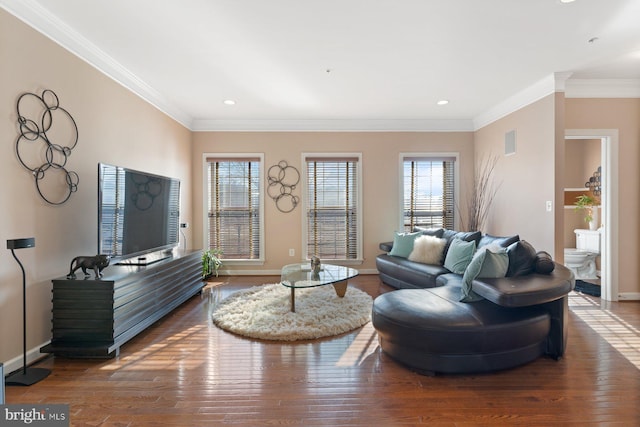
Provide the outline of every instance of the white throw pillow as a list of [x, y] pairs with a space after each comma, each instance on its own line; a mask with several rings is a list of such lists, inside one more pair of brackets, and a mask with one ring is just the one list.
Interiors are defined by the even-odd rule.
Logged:
[[445, 248], [446, 240], [434, 236], [424, 235], [423, 236], [417, 237], [414, 242], [413, 250], [408, 257], [409, 260], [421, 263], [435, 265], [441, 265], [444, 248]]

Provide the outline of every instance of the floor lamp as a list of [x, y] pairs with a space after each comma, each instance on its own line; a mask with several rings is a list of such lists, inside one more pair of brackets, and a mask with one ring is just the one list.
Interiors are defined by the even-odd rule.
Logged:
[[26, 329], [26, 277], [24, 268], [22, 264], [15, 254], [14, 250], [19, 249], [35, 247], [35, 238], [12, 239], [7, 241], [7, 249], [10, 249], [14, 258], [19, 265], [22, 271], [23, 297], [23, 368], [8, 376], [5, 381], [6, 385], [19, 385], [28, 386], [36, 383], [47, 377], [51, 371], [43, 368], [27, 368]]

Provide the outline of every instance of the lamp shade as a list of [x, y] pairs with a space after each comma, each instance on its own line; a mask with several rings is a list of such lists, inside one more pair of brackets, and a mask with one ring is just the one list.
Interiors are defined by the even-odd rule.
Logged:
[[17, 249], [30, 248], [35, 247], [35, 238], [31, 237], [30, 238], [26, 238], [14, 239], [7, 240], [7, 249]]

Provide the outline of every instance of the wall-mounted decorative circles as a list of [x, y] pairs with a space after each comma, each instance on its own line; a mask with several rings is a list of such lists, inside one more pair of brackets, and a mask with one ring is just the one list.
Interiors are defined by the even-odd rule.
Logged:
[[[77, 173], [66, 169], [67, 161], [78, 141], [78, 131], [76, 123], [70, 113], [60, 106], [58, 96], [52, 91], [47, 89], [43, 91], [41, 96], [31, 93], [24, 93], [17, 99], [16, 108], [18, 117], [19, 135], [16, 141], [16, 152], [18, 159], [23, 166], [33, 174], [37, 191], [46, 202], [53, 205], [60, 205], [67, 201], [73, 192], [77, 191], [79, 177]], [[55, 177], [57, 172], [63, 175], [65, 187], [55, 195], [45, 195], [45, 189], [55, 188], [56, 184]], [[46, 179], [50, 180], [49, 184], [45, 184]]]
[[601, 194], [601, 166], [598, 166], [597, 170], [594, 173], [585, 184], [585, 187], [591, 190], [595, 196], [599, 197]]
[[275, 201], [277, 209], [282, 212], [287, 213], [293, 211], [299, 202], [299, 197], [293, 194], [293, 192], [300, 181], [300, 175], [298, 170], [283, 160], [277, 164], [272, 166], [268, 170], [268, 184], [267, 194]]

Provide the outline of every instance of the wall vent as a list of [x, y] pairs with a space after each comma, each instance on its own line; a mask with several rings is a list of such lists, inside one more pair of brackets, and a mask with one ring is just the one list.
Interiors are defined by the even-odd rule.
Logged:
[[516, 130], [512, 130], [506, 133], [505, 134], [505, 155], [512, 155], [516, 153]]

